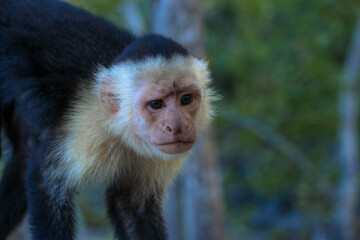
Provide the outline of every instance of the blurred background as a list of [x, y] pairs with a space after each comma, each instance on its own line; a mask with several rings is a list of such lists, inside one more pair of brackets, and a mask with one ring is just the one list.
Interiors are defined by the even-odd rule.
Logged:
[[[84, 8], [138, 34], [156, 32], [171, 37], [184, 45], [198, 57], [208, 59], [212, 74], [213, 86], [222, 97], [216, 104], [218, 114], [211, 129], [202, 136], [184, 169], [169, 191], [165, 207], [170, 239], [177, 240], [293, 239], [298, 240], [308, 239], [315, 240], [335, 239], [344, 240], [360, 239], [358, 149], [358, 70], [360, 62], [360, 2], [355, 0], [220, 0], [67, 0], [71, 3]], [[102, 194], [106, 186], [93, 186], [79, 195], [79, 239], [114, 239], [106, 217]], [[28, 239], [26, 221], [11, 239]]]

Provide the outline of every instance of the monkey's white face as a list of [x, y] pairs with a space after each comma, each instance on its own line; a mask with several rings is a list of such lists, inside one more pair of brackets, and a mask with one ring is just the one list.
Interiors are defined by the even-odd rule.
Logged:
[[177, 158], [179, 154], [183, 156], [193, 147], [198, 133], [203, 131], [209, 123], [214, 114], [211, 103], [216, 98], [209, 86], [210, 81], [206, 63], [191, 57], [178, 56], [171, 59], [167, 59], [160, 57], [146, 59], [137, 63], [131, 62], [126, 62], [116, 65], [109, 69], [104, 69], [98, 73], [99, 85], [99, 94], [102, 107], [110, 117], [107, 123], [111, 132], [121, 137], [123, 142], [138, 153], [150, 157], [157, 157], [165, 159]]
[[146, 81], [142, 81], [140, 89], [136, 97], [136, 101], [134, 115], [132, 119], [132, 126], [137, 136], [149, 145], [153, 145], [157, 149], [162, 152], [168, 154], [177, 154], [185, 152], [191, 149], [195, 142], [196, 138], [196, 130], [195, 119], [200, 107], [201, 95], [199, 87], [191, 81], [184, 79], [174, 81], [163, 81], [160, 83], [146, 83]]

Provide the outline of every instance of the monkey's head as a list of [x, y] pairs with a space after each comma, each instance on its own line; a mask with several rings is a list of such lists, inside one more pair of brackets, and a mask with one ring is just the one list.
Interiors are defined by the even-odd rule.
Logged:
[[139, 60], [128, 59], [119, 62], [108, 69], [102, 71], [100, 77], [100, 100], [109, 118], [109, 131], [120, 135], [126, 144], [140, 154], [153, 157], [154, 155], [163, 159], [173, 158], [182, 154], [187, 154], [194, 144], [199, 133], [206, 128], [213, 116], [213, 111], [211, 104], [215, 96], [209, 87], [210, 79], [206, 63], [189, 55], [176, 54], [170, 57], [158, 56], [149, 56]]

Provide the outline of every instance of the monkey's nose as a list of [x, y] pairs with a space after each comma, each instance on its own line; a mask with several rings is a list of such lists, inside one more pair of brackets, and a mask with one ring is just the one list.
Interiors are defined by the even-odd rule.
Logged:
[[164, 130], [166, 130], [164, 131], [172, 135], [176, 135], [180, 133], [181, 133], [181, 127], [176, 125], [166, 125]]

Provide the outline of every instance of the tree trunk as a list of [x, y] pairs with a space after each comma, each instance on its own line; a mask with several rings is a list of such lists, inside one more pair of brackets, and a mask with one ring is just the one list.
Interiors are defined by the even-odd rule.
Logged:
[[[185, 165], [185, 168], [174, 190], [169, 191], [174, 195], [170, 196], [171, 205], [168, 201], [167, 215], [171, 218], [168, 220], [171, 239], [202, 240], [219, 240], [224, 239], [223, 214], [221, 194], [221, 187], [213, 133], [211, 128], [198, 141], [190, 158]], [[156, 0], [153, 4], [153, 31], [170, 37], [184, 45], [191, 53], [200, 58], [204, 57], [204, 50], [202, 34], [202, 15], [200, 3], [196, 0]], [[182, 224], [174, 223], [174, 219], [182, 218]], [[174, 210], [173, 207], [180, 207], [184, 210], [181, 212]], [[179, 228], [183, 228], [183, 232]]]
[[340, 150], [341, 176], [338, 194], [337, 211], [337, 219], [339, 224], [341, 240], [351, 240], [356, 239], [355, 231], [356, 225], [356, 216], [359, 190], [358, 192], [358, 140], [357, 136], [358, 112], [358, 91], [357, 82], [359, 70], [360, 58], [360, 14], [359, 16], [354, 35], [349, 50], [345, 64], [340, 95], [340, 126], [339, 130]]

